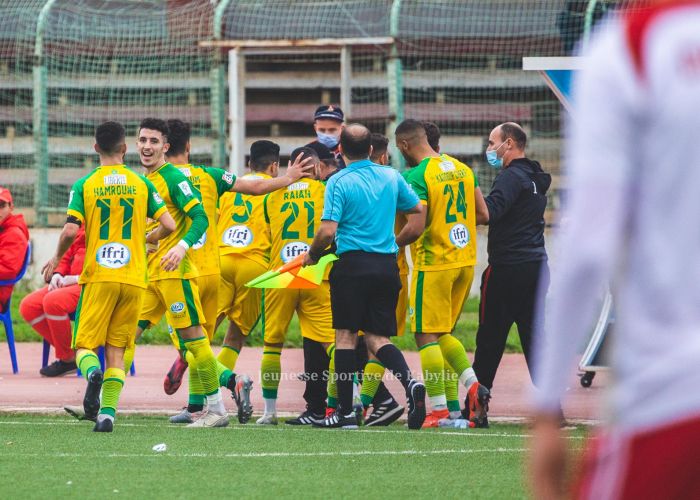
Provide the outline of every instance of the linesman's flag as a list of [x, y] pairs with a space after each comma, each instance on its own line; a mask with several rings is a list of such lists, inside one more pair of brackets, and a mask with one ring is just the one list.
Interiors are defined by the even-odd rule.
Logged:
[[302, 263], [304, 254], [297, 257], [293, 260], [274, 270], [268, 271], [245, 284], [247, 287], [262, 288], [271, 288], [310, 289], [318, 287], [322, 281], [325, 273], [326, 267], [332, 262], [339, 258], [334, 254], [327, 254], [321, 257], [318, 263], [312, 266], [302, 267]]

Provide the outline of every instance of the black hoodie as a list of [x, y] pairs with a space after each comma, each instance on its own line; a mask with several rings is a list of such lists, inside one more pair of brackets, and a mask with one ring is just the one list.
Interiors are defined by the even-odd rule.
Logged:
[[489, 211], [489, 222], [488, 243], [489, 265], [507, 265], [546, 260], [547, 256], [544, 244], [544, 213], [547, 201], [546, 193], [551, 184], [551, 176], [543, 171], [539, 163], [525, 158], [520, 158], [513, 161], [496, 176], [491, 191], [485, 200]]

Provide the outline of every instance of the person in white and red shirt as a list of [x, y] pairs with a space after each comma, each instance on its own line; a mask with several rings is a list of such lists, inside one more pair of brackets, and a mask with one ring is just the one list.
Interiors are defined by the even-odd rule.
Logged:
[[574, 111], [570, 125], [565, 162], [568, 171], [569, 203], [564, 215], [567, 223], [559, 239], [559, 258], [553, 269], [544, 330], [537, 336], [535, 357], [536, 419], [531, 462], [531, 477], [535, 498], [559, 498], [565, 495], [566, 445], [560, 436], [558, 407], [574, 367], [574, 355], [593, 323], [597, 302], [610, 282], [616, 306], [616, 325], [609, 359], [614, 373], [607, 424], [601, 436], [592, 441], [574, 497], [581, 498], [700, 498], [700, 276], [700, 157], [695, 150], [700, 130], [700, 1], [659, 0], [606, 21], [594, 38], [573, 92]]

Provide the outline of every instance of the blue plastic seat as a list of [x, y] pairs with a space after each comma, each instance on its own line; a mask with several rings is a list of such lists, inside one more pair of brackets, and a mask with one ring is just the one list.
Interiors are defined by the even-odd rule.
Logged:
[[[0, 312], [0, 320], [3, 324], [5, 329], [10, 355], [13, 374], [18, 374], [18, 366], [15, 345], [14, 334], [11, 313], [11, 304], [12, 296], [10, 296], [4, 312]], [[28, 244], [24, 262], [19, 274], [13, 279], [0, 281], [0, 286], [14, 286], [18, 281], [22, 279], [26, 272], [31, 258], [31, 244]]]

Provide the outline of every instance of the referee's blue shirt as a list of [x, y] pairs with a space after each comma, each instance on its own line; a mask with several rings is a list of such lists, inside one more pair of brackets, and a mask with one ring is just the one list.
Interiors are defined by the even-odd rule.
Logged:
[[382, 166], [366, 159], [353, 162], [330, 178], [326, 186], [322, 219], [337, 222], [336, 242], [338, 255], [349, 251], [358, 250], [371, 253], [390, 254], [399, 251], [395, 241], [394, 226], [396, 211], [407, 211], [415, 207], [419, 202], [419, 198], [399, 173], [390, 167]]

